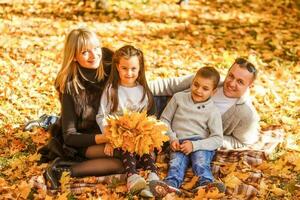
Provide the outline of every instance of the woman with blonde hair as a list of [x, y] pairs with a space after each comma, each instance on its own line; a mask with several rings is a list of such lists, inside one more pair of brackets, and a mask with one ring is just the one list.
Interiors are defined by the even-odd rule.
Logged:
[[[55, 81], [55, 87], [58, 91], [61, 104], [61, 118], [52, 126], [50, 131], [52, 136], [50, 140], [46, 146], [38, 151], [42, 154], [42, 162], [47, 162], [54, 160], [44, 174], [45, 179], [50, 182], [52, 188], [56, 189], [59, 185], [58, 181], [62, 169], [70, 171], [71, 176], [107, 175], [109, 174], [122, 173], [124, 169], [120, 160], [105, 155], [104, 150], [106, 139], [102, 134], [96, 122], [96, 116], [100, 103], [100, 99], [110, 73], [113, 51], [106, 48], [102, 48], [99, 40], [95, 33], [85, 28], [79, 28], [73, 30], [67, 35], [64, 48], [64, 53], [62, 66]], [[149, 87], [154, 95], [171, 95], [190, 86], [190, 77], [182, 77], [180, 78], [161, 79], [149, 83]], [[74, 161], [80, 161], [79, 163], [67, 162], [65, 160]]]

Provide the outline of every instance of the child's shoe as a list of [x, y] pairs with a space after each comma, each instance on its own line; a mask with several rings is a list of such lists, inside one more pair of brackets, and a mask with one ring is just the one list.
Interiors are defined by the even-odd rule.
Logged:
[[194, 193], [197, 193], [199, 189], [204, 188], [217, 188], [220, 193], [225, 193], [226, 187], [222, 182], [209, 182], [202, 184], [203, 185], [197, 187], [194, 189], [193, 190]]
[[153, 198], [154, 196], [150, 190], [149, 184], [148, 186], [147, 184], [146, 188], [143, 189], [140, 193], [141, 196], [147, 198]]
[[137, 174], [134, 174], [129, 177], [128, 176], [127, 182], [127, 186], [128, 190], [132, 193], [134, 193], [138, 192], [142, 190], [147, 186], [146, 182], [144, 178]]
[[151, 198], [155, 197], [154, 196], [150, 190], [149, 184], [150, 182], [155, 180], [159, 180], [159, 178], [157, 174], [153, 172], [151, 172], [148, 176], [147, 181], [148, 183], [145, 189], [142, 190], [140, 194], [142, 197]]
[[163, 181], [158, 180], [154, 180], [149, 183], [150, 189], [150, 190], [155, 197], [161, 198], [165, 197], [168, 193], [173, 193], [174, 191], [177, 195], [181, 195], [182, 193], [179, 189], [169, 185]]

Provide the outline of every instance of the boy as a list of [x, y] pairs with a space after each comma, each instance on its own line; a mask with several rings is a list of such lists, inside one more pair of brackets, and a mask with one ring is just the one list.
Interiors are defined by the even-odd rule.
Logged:
[[157, 197], [164, 197], [167, 193], [172, 192], [180, 193], [179, 188], [184, 180], [184, 176], [190, 162], [194, 173], [199, 178], [195, 192], [201, 187], [211, 185], [217, 187], [221, 193], [226, 189], [222, 183], [213, 183], [213, 177], [210, 166], [213, 157], [216, 149], [221, 147], [223, 138], [222, 121], [220, 112], [212, 102], [211, 97], [215, 92], [220, 79], [219, 73], [212, 67], [202, 67], [196, 74], [191, 87], [191, 91], [187, 92], [180, 92], [174, 95], [166, 107], [161, 116], [161, 120], [165, 122], [169, 127], [170, 146], [172, 151], [170, 157], [169, 169], [167, 177], [162, 181], [152, 181], [150, 184], [151, 192]]

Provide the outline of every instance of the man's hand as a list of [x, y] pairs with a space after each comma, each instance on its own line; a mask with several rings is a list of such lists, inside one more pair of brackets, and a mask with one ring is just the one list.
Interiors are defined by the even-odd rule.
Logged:
[[110, 143], [106, 143], [105, 146], [104, 151], [105, 155], [109, 156], [113, 156], [114, 149]]
[[185, 140], [180, 146], [180, 151], [187, 155], [191, 153], [193, 150], [193, 145], [191, 141], [187, 140]]
[[171, 147], [172, 151], [179, 151], [180, 149], [180, 144], [178, 140], [175, 140], [171, 142]]

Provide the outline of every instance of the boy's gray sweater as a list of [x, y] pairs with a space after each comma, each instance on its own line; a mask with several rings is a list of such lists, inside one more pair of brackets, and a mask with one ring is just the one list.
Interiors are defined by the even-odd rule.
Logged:
[[178, 139], [185, 139], [197, 137], [202, 138], [196, 141], [192, 141], [193, 145], [193, 151], [202, 150], [215, 150], [221, 146], [223, 141], [223, 134], [221, 114], [213, 103], [211, 99], [201, 103], [194, 103], [191, 96], [191, 92], [179, 92], [173, 96], [161, 116], [161, 120], [165, 122], [169, 127], [169, 134], [171, 141]]

